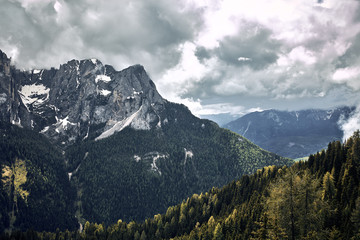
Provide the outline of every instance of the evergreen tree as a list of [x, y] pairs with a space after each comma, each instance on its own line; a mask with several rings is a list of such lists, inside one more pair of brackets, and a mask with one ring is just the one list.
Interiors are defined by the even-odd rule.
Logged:
[[333, 200], [335, 198], [336, 194], [336, 189], [333, 176], [330, 172], [328, 172], [324, 175], [323, 180], [323, 185], [322, 196], [322, 200], [329, 201]]
[[220, 223], [218, 223], [215, 228], [214, 232], [213, 236], [214, 234], [213, 240], [222, 240], [224, 239], [224, 235], [222, 231], [222, 227]]

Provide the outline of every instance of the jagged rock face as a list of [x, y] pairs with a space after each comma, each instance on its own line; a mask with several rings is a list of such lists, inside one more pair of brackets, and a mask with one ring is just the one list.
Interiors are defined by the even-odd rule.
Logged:
[[1, 119], [29, 127], [44, 134], [58, 143], [67, 145], [79, 139], [85, 139], [91, 134], [96, 135], [96, 139], [105, 138], [127, 126], [137, 129], [150, 129], [156, 126], [160, 121], [159, 113], [164, 107], [164, 100], [157, 91], [154, 84], [148, 76], [142, 66], [136, 65], [121, 71], [117, 71], [109, 65], [104, 65], [97, 59], [80, 60], [73, 60], [61, 65], [59, 69], [41, 70], [34, 70], [26, 72], [21, 72], [10, 67], [10, 60], [2, 52], [0, 58], [0, 76], [1, 80], [0, 91]]
[[[29, 113], [26, 109], [21, 100], [19, 96], [18, 89], [18, 85], [19, 85], [14, 77], [17, 73], [14, 68], [10, 66], [10, 61], [4, 53], [0, 51], [0, 119], [6, 122], [10, 122], [14, 124], [26, 126], [30, 126], [30, 118]], [[22, 118], [25, 122], [20, 123]]]

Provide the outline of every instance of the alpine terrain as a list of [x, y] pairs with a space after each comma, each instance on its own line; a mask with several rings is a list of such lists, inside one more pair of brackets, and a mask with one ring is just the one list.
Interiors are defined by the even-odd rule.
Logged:
[[246, 174], [250, 174], [265, 166], [272, 165], [292, 165], [292, 160], [271, 153], [260, 148], [242, 136], [220, 127], [212, 121], [197, 118], [183, 105], [172, 103], [162, 98], [142, 65], [135, 65], [118, 72], [111, 66], [102, 64], [98, 59], [72, 60], [56, 68], [26, 71], [21, 71], [12, 66], [9, 58], [0, 50], [0, 162], [1, 170], [0, 193], [0, 230], [5, 231], [32, 229], [42, 231], [54, 231], [58, 229], [75, 229], [84, 225], [86, 221], [110, 224], [120, 220], [142, 220], [155, 214], [165, 212], [168, 206], [176, 204], [186, 197], [209, 190], [214, 186], [222, 186]]
[[348, 119], [354, 111], [356, 107], [343, 107], [339, 108], [326, 110], [318, 110], [314, 109], [310, 110], [292, 111], [265, 110], [267, 111], [249, 113], [223, 126], [245, 137], [259, 146], [267, 150], [283, 156], [295, 159], [308, 156], [326, 148], [329, 142], [334, 141], [341, 141], [343, 136], [343, 132], [340, 128], [339, 121]]

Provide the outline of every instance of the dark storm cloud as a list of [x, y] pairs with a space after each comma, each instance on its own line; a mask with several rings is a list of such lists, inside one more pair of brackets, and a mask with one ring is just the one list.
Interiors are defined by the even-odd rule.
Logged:
[[220, 42], [219, 47], [214, 50], [214, 51], [218, 58], [227, 63], [237, 66], [249, 66], [255, 70], [259, 70], [265, 68], [270, 64], [274, 63], [278, 58], [277, 53], [279, 50], [280, 44], [275, 41], [270, 39], [271, 34], [270, 30], [264, 29], [259, 26], [252, 24], [247, 24], [246, 29], [242, 29], [236, 36], [230, 36], [226, 37]]
[[205, 76], [200, 80], [202, 81], [193, 82], [191, 85], [184, 94], [181, 95], [181, 97], [186, 98], [192, 98], [197, 99], [195, 98], [201, 97], [201, 99], [210, 99], [218, 97], [223, 97], [223, 95], [219, 94], [214, 91], [214, 87], [218, 85], [222, 80], [222, 79], [226, 78], [226, 72], [220, 69], [217, 72], [216, 76], [212, 75], [211, 73]]
[[43, 30], [41, 27], [39, 27], [32, 17], [23, 9], [19, 3], [6, 1], [1, 1], [0, 16], [0, 24], [1, 34], [0, 41], [1, 45], [11, 45], [17, 47], [22, 54], [27, 60], [31, 60], [31, 55], [33, 58], [36, 52], [43, 48], [43, 45], [49, 40], [49, 36]]
[[[180, 42], [193, 37], [197, 21], [195, 15], [187, 14], [183, 15], [174, 9], [163, 1], [132, 1], [128, 2], [122, 1], [114, 1], [110, 3], [88, 6], [84, 15], [82, 15], [79, 23], [73, 22], [73, 25], [81, 27], [84, 41], [111, 50], [126, 51], [126, 49], [144, 49], [150, 52], [160, 47], [165, 47], [171, 45], [175, 45]], [[79, 4], [75, 1], [68, 1], [70, 8], [82, 11], [80, 7], [72, 8], [72, 3]], [[92, 14], [95, 19], [91, 20], [87, 14]]]
[[239, 67], [244, 66], [249, 66], [255, 70], [260, 70], [275, 62], [278, 58], [277, 54], [278, 54], [281, 44], [275, 40], [271, 40], [271, 31], [257, 24], [244, 22], [241, 29], [239, 30], [238, 34], [224, 37], [219, 43], [217, 47], [212, 49], [207, 49], [202, 46], [198, 46], [194, 55], [201, 61], [215, 56], [226, 63]]
[[202, 46], [199, 46], [196, 48], [195, 55], [198, 59], [201, 62], [206, 59], [212, 58], [211, 57], [212, 53], [209, 50]]
[[[18, 64], [26, 67], [28, 63], [34, 59], [34, 63], [41, 67], [50, 64], [59, 64], [72, 58], [80, 57], [85, 58], [96, 56], [105, 62], [116, 65], [116, 58], [127, 62], [122, 64], [131, 64], [140, 63], [145, 65], [151, 61], [156, 71], [160, 71], [176, 64], [180, 56], [178, 45], [185, 41], [193, 38], [201, 24], [199, 10], [186, 9], [181, 3], [164, 1], [82, 1], [46, 1], [46, 4], [41, 2], [30, 2], [23, 4], [2, 0], [2, 17], [0, 21], [0, 29], [10, 29], [2, 35], [0, 42], [6, 43], [21, 52], [21, 58], [16, 59]], [[40, 53], [46, 61], [37, 59]], [[58, 54], [57, 58], [51, 56]], [[8, 26], [9, 22], [13, 25]]]

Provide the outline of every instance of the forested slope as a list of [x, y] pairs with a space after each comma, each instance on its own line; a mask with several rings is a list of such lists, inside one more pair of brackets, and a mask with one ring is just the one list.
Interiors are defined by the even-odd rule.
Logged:
[[67, 157], [71, 166], [68, 172], [78, 169], [73, 175], [71, 181], [78, 190], [79, 215], [84, 224], [86, 220], [108, 224], [114, 223], [119, 219], [141, 221], [158, 213], [165, 213], [168, 206], [176, 204], [195, 193], [207, 191], [213, 186], [220, 187], [240, 177], [245, 174], [249, 174], [264, 166], [275, 164], [280, 165], [291, 165], [293, 161], [263, 150], [246, 139], [228, 130], [222, 129], [211, 121], [198, 119], [184, 106], [171, 103], [166, 103], [164, 112], [160, 115], [161, 119], [167, 119], [167, 123], [158, 128], [147, 130], [137, 130], [130, 128], [126, 128], [110, 137], [99, 141], [93, 141], [89, 135], [89, 140], [70, 147], [67, 151]]
[[358, 130], [346, 143], [334, 142], [329, 144], [328, 149], [309, 157], [309, 161], [297, 163], [291, 167], [266, 167], [250, 176], [243, 176], [239, 181], [235, 181], [220, 189], [214, 188], [206, 194], [194, 195], [178, 205], [168, 208], [166, 214], [158, 215], [141, 223], [131, 222], [127, 223], [120, 220], [115, 224], [107, 228], [102, 224], [94, 224], [87, 222], [83, 232], [36, 233], [31, 231], [24, 233], [17, 233], [13, 236], [31, 236], [37, 239], [54, 239], [58, 237], [85, 239], [230, 239], [360, 239], [360, 199], [359, 195], [360, 147], [360, 134]]
[[0, 162], [1, 170], [0, 193], [0, 231], [17, 229], [26, 230], [30, 228], [37, 230], [55, 231], [56, 228], [65, 229], [77, 229], [77, 223], [73, 214], [74, 212], [73, 201], [75, 194], [71, 187], [65, 172], [64, 159], [60, 151], [52, 146], [48, 140], [43, 136], [30, 130], [22, 129], [8, 123], [0, 122]]

